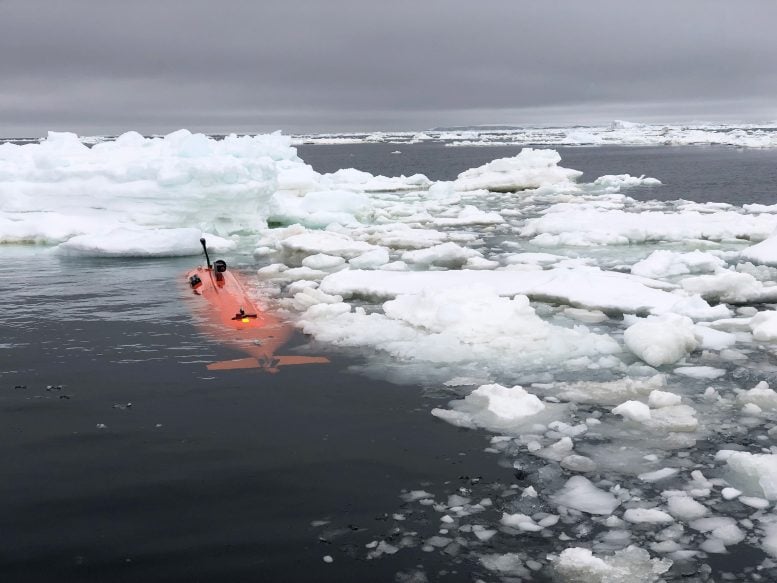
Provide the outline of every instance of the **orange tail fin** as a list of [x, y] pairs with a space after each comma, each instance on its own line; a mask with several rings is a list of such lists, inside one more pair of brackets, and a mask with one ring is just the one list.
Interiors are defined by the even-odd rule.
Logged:
[[270, 372], [277, 372], [279, 366], [284, 366], [308, 364], [326, 364], [330, 362], [326, 357], [292, 356], [278, 356], [260, 360], [252, 357], [232, 360], [220, 361], [207, 365], [207, 370], [230, 370], [256, 368], [260, 368]]

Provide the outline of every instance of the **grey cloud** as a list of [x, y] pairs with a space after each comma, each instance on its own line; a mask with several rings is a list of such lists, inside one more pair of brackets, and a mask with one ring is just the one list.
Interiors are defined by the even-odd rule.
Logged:
[[580, 123], [590, 122], [606, 111], [623, 111], [639, 119], [680, 114], [741, 118], [757, 116], [777, 117], [768, 100], [777, 92], [777, 36], [770, 31], [777, 18], [777, 4], [772, 1], [661, 0], [648, 3], [619, 0], [560, 0], [544, 2], [517, 0], [396, 0], [388, 3], [365, 0], [264, 0], [260, 1], [152, 0], [5, 0], [0, 5], [0, 131], [40, 133], [53, 126], [83, 131], [116, 132], [131, 128], [158, 132], [185, 126], [211, 131], [262, 131], [282, 127], [289, 131], [416, 128], [448, 123], [557, 122], [570, 116]]

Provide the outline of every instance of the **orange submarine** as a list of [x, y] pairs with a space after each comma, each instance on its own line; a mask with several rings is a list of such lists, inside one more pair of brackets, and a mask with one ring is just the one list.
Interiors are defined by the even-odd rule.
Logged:
[[187, 281], [194, 295], [201, 299], [202, 329], [219, 341], [249, 355], [245, 358], [217, 362], [207, 365], [208, 370], [224, 370], [256, 368], [273, 373], [278, 372], [280, 365], [321, 364], [330, 362], [326, 357], [296, 356], [279, 356], [274, 353], [286, 344], [293, 332], [291, 324], [269, 311], [262, 311], [251, 298], [235, 274], [227, 270], [227, 263], [222, 260], [216, 260], [211, 264], [206, 245], [206, 241], [203, 237], [200, 241], [204, 250], [207, 266], [200, 266], [186, 274]]

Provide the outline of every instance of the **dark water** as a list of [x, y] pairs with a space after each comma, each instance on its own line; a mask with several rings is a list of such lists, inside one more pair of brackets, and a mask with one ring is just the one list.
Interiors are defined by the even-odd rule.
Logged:
[[[580, 182], [592, 181], [601, 175], [626, 173], [636, 176], [644, 175], [657, 178], [664, 184], [660, 187], [631, 189], [626, 193], [636, 198], [666, 200], [685, 199], [700, 202], [723, 202], [739, 205], [751, 203], [777, 204], [777, 150], [762, 150], [712, 146], [635, 147], [605, 146], [601, 147], [554, 147], [562, 157], [561, 166], [584, 171]], [[453, 180], [461, 171], [487, 163], [493, 159], [517, 155], [522, 146], [447, 147], [439, 143], [415, 144], [304, 145], [296, 147], [301, 158], [320, 172], [332, 172], [345, 167], [353, 167], [375, 174], [394, 175], [422, 173], [432, 180]], [[402, 154], [391, 154], [398, 149]]]
[[[430, 404], [419, 389], [364, 379], [346, 372], [348, 362], [336, 359], [328, 366], [290, 367], [273, 376], [254, 370], [207, 373], [204, 363], [239, 356], [201, 336], [191, 323], [182, 275], [196, 259], [114, 260], [60, 258], [35, 248], [0, 248], [0, 286], [3, 290], [0, 391], [0, 458], [4, 472], [0, 487], [0, 581], [393, 581], [396, 572], [418, 563], [420, 551], [407, 551], [380, 561], [365, 561], [365, 551], [322, 542], [311, 521], [328, 519], [363, 530], [364, 544], [375, 526], [385, 529], [384, 513], [398, 507], [400, 490], [428, 481], [441, 482], [476, 473], [496, 479], [510, 476], [481, 452], [485, 440], [476, 433], [456, 430], [429, 415]], [[325, 565], [322, 556], [333, 555], [335, 562]]]
[[[63, 258], [36, 247], [0, 247], [0, 537], [0, 581], [395, 581], [395, 574], [422, 564], [432, 580], [472, 580], [483, 574], [478, 564], [451, 561], [416, 548], [369, 562], [364, 544], [384, 537], [390, 523], [386, 515], [401, 507], [400, 491], [417, 488], [454, 491], [466, 476], [483, 476], [483, 483], [514, 483], [513, 471], [499, 467], [493, 455], [482, 453], [488, 439], [484, 433], [458, 430], [432, 417], [428, 412], [448, 399], [425, 393], [423, 387], [394, 385], [349, 373], [351, 362], [335, 356], [331, 365], [287, 368], [274, 376], [251, 369], [208, 374], [205, 363], [240, 356], [200, 335], [192, 322], [182, 275], [197, 259], [113, 260]], [[560, 148], [564, 165], [585, 171], [584, 181], [603, 174], [627, 173], [659, 177], [665, 186], [640, 191], [647, 197], [737, 202], [777, 203], [777, 152], [717, 148]], [[519, 148], [446, 148], [438, 144], [378, 145], [299, 147], [300, 156], [322, 172], [350, 166], [385, 175], [423, 173], [434, 179], [450, 179], [463, 170], [517, 152]], [[328, 520], [345, 535], [310, 525], [316, 520]], [[229, 257], [230, 264], [251, 259]]]

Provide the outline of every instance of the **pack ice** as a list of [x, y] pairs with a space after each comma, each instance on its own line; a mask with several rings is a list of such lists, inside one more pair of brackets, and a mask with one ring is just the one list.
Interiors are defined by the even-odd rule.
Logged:
[[[567, 581], [657, 581], [711, 568], [710, 556], [748, 547], [748, 574], [771, 573], [774, 568], [777, 437], [777, 369], [773, 363], [777, 339], [777, 272], [773, 246], [777, 215], [771, 207], [635, 200], [628, 196], [629, 188], [661, 188], [657, 179], [614, 174], [580, 184], [580, 172], [562, 167], [556, 151], [533, 149], [465, 171], [452, 181], [432, 181], [420, 174], [385, 178], [350, 168], [323, 175], [300, 160], [286, 135], [231, 136], [218, 140], [182, 131], [151, 139], [132, 132], [89, 148], [71, 134], [52, 134], [39, 144], [0, 145], [0, 242], [56, 245], [60, 252], [115, 256], [196, 254], [202, 232], [219, 248], [254, 254], [263, 291], [317, 344], [317, 351], [341, 351], [359, 359], [359, 371], [434, 389], [436, 421], [483, 432], [486, 447], [508, 471], [508, 480], [488, 483], [473, 480], [465, 486], [412, 484], [385, 537], [371, 542], [365, 558], [375, 559], [415, 546], [444, 558], [467, 557], [491, 579], [523, 577], [548, 569]], [[613, 135], [649, 131], [625, 126], [608, 130]]]

